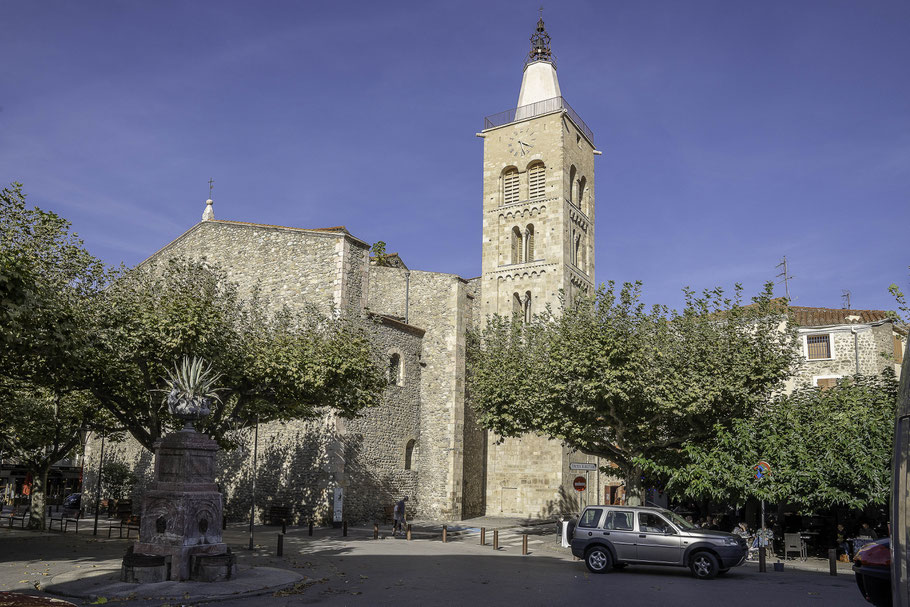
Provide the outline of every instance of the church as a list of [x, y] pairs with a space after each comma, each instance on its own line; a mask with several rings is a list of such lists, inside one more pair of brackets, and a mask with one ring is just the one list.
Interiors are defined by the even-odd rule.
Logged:
[[[601, 476], [596, 459], [568, 451], [560, 442], [534, 436], [503, 440], [478, 426], [466, 390], [465, 365], [466, 331], [480, 327], [487, 315], [517, 315], [526, 319], [547, 306], [558, 307], [562, 293], [569, 299], [594, 290], [595, 149], [593, 133], [562, 96], [548, 34], [541, 18], [532, 36], [515, 109], [487, 117], [478, 136], [483, 142], [483, 231], [481, 276], [467, 279], [453, 274], [413, 269], [396, 254], [370, 258], [370, 245], [341, 227], [297, 228], [217, 219], [210, 199], [200, 222], [142, 262], [150, 265], [174, 256], [205, 258], [220, 265], [243, 290], [257, 287], [273, 306], [315, 306], [325, 312], [333, 309], [363, 323], [388, 361], [389, 383], [381, 405], [350, 421], [330, 415], [308, 422], [264, 424], [258, 429], [257, 514], [265, 520], [270, 508], [290, 508], [293, 522], [330, 519], [341, 493], [345, 521], [381, 520], [386, 506], [407, 495], [410, 510], [422, 518], [454, 521], [481, 515], [543, 517], [605, 500], [618, 485]], [[219, 456], [228, 519], [243, 520], [253, 495], [251, 446]], [[115, 444], [112, 457], [146, 470], [152, 455], [131, 443]], [[588, 491], [576, 492], [572, 479], [586, 477]]]

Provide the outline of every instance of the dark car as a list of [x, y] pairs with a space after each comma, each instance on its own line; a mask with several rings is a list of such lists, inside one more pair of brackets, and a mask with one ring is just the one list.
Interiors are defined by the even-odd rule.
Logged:
[[890, 538], [884, 538], [867, 544], [858, 551], [854, 559], [853, 569], [858, 587], [865, 599], [877, 607], [892, 607], [891, 580], [891, 559]]
[[62, 505], [65, 510], [81, 510], [81, 493], [75, 493], [69, 495], [63, 500]]

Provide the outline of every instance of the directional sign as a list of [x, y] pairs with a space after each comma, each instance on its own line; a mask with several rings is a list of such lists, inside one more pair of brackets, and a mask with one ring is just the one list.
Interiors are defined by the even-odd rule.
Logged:
[[573, 485], [576, 491], [580, 492], [585, 491], [586, 487], [586, 481], [585, 477], [579, 476], [574, 479]]
[[594, 471], [597, 469], [597, 465], [594, 463], [569, 463], [569, 470], [577, 470]]

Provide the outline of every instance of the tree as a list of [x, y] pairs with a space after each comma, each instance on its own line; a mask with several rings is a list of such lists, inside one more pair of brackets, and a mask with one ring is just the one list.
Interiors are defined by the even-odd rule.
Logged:
[[897, 310], [891, 312], [896, 321], [903, 324], [907, 324], [910, 323], [910, 307], [907, 302], [904, 294], [897, 283], [892, 283], [888, 288], [889, 292], [894, 298], [898, 306], [899, 313]]
[[386, 376], [364, 328], [339, 315], [324, 316], [311, 307], [298, 313], [285, 309], [273, 313], [256, 292], [245, 299], [221, 269], [204, 261], [172, 259], [164, 263], [123, 271], [97, 300], [95, 308], [95, 345], [85, 375], [85, 386], [137, 441], [151, 451], [156, 440], [179, 423], [168, 410], [164, 389], [169, 371], [184, 357], [201, 357], [210, 363], [219, 378], [221, 403], [197, 426], [227, 447], [233, 446], [239, 430], [258, 422], [311, 418], [330, 408], [343, 417], [355, 417], [363, 408], [379, 404]]
[[88, 428], [97, 415], [97, 404], [78, 389], [77, 370], [86, 356], [89, 303], [105, 280], [104, 265], [88, 253], [65, 219], [37, 208], [27, 208], [21, 184], [14, 183], [0, 192], [0, 396], [4, 405], [0, 408], [0, 448], [6, 456], [15, 458], [28, 467], [33, 477], [30, 526], [44, 528], [45, 490], [48, 470], [53, 463], [69, 454], [79, 442], [80, 432]]
[[[885, 504], [889, 498], [893, 429], [898, 383], [891, 368], [879, 376], [856, 376], [845, 378], [832, 388], [803, 387], [788, 395], [779, 395], [766, 407], [752, 416], [737, 420], [729, 427], [717, 426], [715, 435], [706, 441], [690, 442], [684, 446], [685, 465], [657, 468], [653, 471], [666, 477], [668, 490], [698, 499], [707, 498], [742, 504], [749, 498], [789, 503], [808, 513], [836, 505], [854, 508]], [[761, 459], [771, 464], [772, 474], [760, 482], [754, 478], [752, 468]]]
[[715, 424], [729, 425], [733, 419], [748, 417], [783, 383], [795, 359], [794, 336], [785, 317], [773, 303], [770, 283], [749, 307], [741, 305], [741, 287], [737, 286], [734, 299], [725, 298], [720, 288], [698, 296], [685, 289], [685, 308], [679, 313], [658, 305], [647, 311], [640, 300], [641, 284], [625, 284], [618, 293], [613, 283], [600, 288], [594, 297], [582, 298], [556, 315], [550, 309], [527, 324], [516, 318], [491, 317], [481, 333], [470, 336], [468, 387], [481, 424], [506, 437], [534, 433], [563, 441], [570, 448], [615, 462], [625, 480], [630, 504], [643, 501], [642, 471], [651, 462], [665, 464], [673, 460], [683, 444], [713, 436]]

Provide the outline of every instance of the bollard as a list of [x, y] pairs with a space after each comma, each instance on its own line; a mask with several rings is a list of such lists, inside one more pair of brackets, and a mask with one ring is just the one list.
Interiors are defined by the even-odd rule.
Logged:
[[284, 519], [282, 519], [282, 534], [286, 534], [286, 520]]
[[407, 524], [406, 534], [406, 538], [409, 542], [412, 538], [412, 528], [411, 524]]
[[443, 525], [442, 530], [442, 539], [443, 543], [447, 543], [447, 525]]
[[373, 528], [373, 535], [374, 539], [378, 539], [379, 537], [379, 528], [378, 524], [374, 523]]
[[837, 576], [837, 549], [829, 549], [828, 553], [829, 563], [829, 571], [831, 576]]
[[348, 533], [348, 526], [347, 521], [343, 521], [343, 526], [342, 524], [343, 532], [343, 537], [347, 537]]
[[766, 572], [766, 548], [763, 546], [759, 546], [759, 572]]
[[480, 536], [480, 545], [483, 546], [485, 545], [485, 527], [481, 527]]
[[313, 523], [311, 520], [309, 523], [308, 532], [309, 536], [312, 536], [313, 534]]
[[522, 550], [522, 555], [527, 555], [528, 553], [528, 535], [526, 532], [524, 535], [523, 533]]
[[494, 551], [499, 549], [498, 534], [498, 529], [494, 529], [493, 532], [493, 547]]
[[277, 556], [282, 558], [283, 554], [284, 538], [284, 533], [280, 533], [279, 535], [278, 533]]

